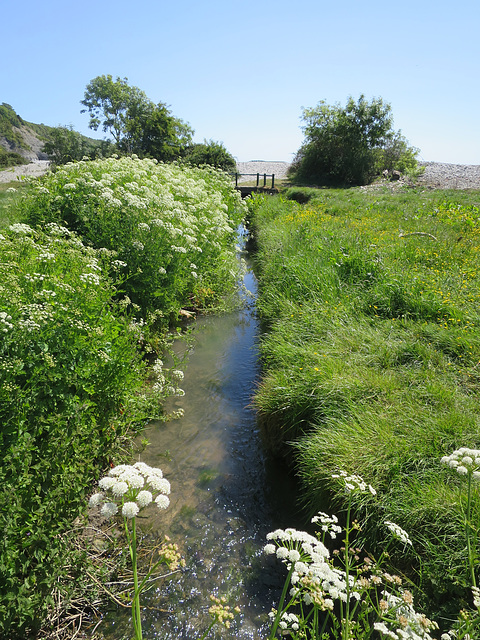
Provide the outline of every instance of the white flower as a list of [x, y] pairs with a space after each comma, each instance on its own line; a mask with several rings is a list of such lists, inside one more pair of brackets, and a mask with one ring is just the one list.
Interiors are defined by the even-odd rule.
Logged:
[[293, 549], [288, 552], [288, 560], [294, 563], [300, 560], [301, 557], [299, 552], [295, 549]]
[[276, 549], [275, 545], [269, 543], [265, 545], [263, 551], [268, 555], [270, 555], [275, 554], [276, 550]]
[[106, 490], [111, 489], [117, 482], [116, 478], [107, 476], [101, 479], [98, 484], [101, 489]]
[[391, 532], [395, 538], [402, 542], [406, 544], [412, 545], [412, 543], [407, 532], [403, 530], [400, 526], [394, 523], [389, 521], [385, 521], [384, 523]]
[[127, 518], [130, 519], [135, 518], [139, 511], [139, 509], [138, 505], [134, 502], [125, 502], [122, 508], [122, 515]]
[[136, 500], [140, 508], [143, 508], [152, 502], [153, 498], [152, 493], [147, 490], [143, 490], [138, 493]]
[[116, 503], [110, 502], [104, 504], [101, 509], [101, 514], [106, 517], [109, 518], [115, 515], [118, 511], [118, 507]]
[[147, 478], [147, 482], [154, 490], [166, 495], [170, 494], [170, 485], [169, 481], [164, 478], [157, 477], [152, 475]]
[[89, 505], [91, 508], [96, 507], [103, 503], [104, 498], [105, 494], [100, 492], [92, 495], [89, 500]]
[[111, 488], [112, 492], [113, 493], [115, 497], [120, 497], [126, 493], [128, 491], [129, 487], [127, 483], [128, 482], [119, 481], [114, 484]]
[[155, 501], [159, 509], [165, 509], [169, 506], [170, 502], [168, 497], [163, 494], [161, 494], [156, 497]]

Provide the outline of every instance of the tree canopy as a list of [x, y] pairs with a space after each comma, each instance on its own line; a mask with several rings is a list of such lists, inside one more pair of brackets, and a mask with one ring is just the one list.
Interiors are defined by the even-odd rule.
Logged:
[[210, 165], [228, 172], [234, 172], [236, 169], [236, 162], [233, 156], [227, 150], [222, 143], [211, 140], [210, 141], [204, 140], [204, 143], [196, 143], [187, 147], [185, 154], [185, 161], [190, 164], [198, 166], [203, 165]]
[[298, 182], [309, 182], [317, 184], [366, 184], [385, 169], [410, 169], [416, 165], [415, 155], [419, 152], [409, 145], [400, 132], [393, 131], [393, 119], [391, 105], [376, 97], [369, 102], [362, 94], [356, 102], [351, 96], [344, 107], [339, 104], [329, 105], [324, 101], [320, 101], [316, 107], [303, 109], [304, 131], [305, 139], [292, 164], [291, 174]]
[[166, 161], [172, 160], [182, 155], [185, 148], [191, 141], [194, 132], [190, 126], [172, 115], [170, 111], [164, 103], [154, 104], [139, 87], [129, 85], [127, 78], [117, 77], [114, 81], [111, 75], [102, 75], [92, 79], [87, 86], [81, 104], [85, 107], [81, 113], [88, 112], [90, 117], [89, 127], [96, 131], [100, 126], [103, 131], [111, 135], [118, 149], [130, 153], [135, 153], [141, 157], [150, 157]]

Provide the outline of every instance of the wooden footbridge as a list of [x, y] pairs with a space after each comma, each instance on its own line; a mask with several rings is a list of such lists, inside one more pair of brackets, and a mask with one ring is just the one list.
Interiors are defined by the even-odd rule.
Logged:
[[[242, 198], [244, 198], [254, 193], [262, 193], [273, 194], [278, 193], [278, 189], [275, 186], [275, 174], [245, 173], [235, 173], [235, 188], [240, 191]], [[247, 186], [239, 185], [239, 179], [246, 176], [256, 178], [256, 186]], [[271, 181], [271, 186], [267, 186], [267, 178]], [[263, 185], [260, 184], [263, 179]]]

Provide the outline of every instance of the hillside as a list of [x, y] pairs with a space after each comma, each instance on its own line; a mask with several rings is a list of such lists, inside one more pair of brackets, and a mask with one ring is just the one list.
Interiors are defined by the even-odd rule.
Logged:
[[37, 125], [24, 121], [20, 116], [16, 114], [12, 107], [4, 102], [0, 106], [0, 146], [8, 155], [15, 154], [29, 162], [35, 160], [48, 160], [47, 154], [42, 151], [44, 144], [52, 127], [48, 127], [44, 125]]

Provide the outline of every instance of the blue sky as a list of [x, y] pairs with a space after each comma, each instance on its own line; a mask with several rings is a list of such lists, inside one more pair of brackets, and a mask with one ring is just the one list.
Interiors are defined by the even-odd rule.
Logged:
[[124, 78], [144, 91], [153, 102], [166, 102], [173, 114], [192, 125], [198, 143], [205, 139], [223, 142], [237, 160], [292, 160], [303, 139], [301, 124], [302, 107], [314, 107], [320, 100], [344, 105], [348, 97], [382, 98], [392, 106], [394, 125], [420, 152], [420, 160], [480, 165], [480, 36], [480, 4], [477, 0], [452, 2], [444, 0], [364, 0], [290, 0], [271, 3], [249, 0], [228, 1], [98, 0], [91, 2], [48, 0], [2, 0], [2, 60], [0, 68], [0, 102], [7, 102], [24, 120], [53, 126], [66, 125], [93, 137], [104, 137], [88, 129], [88, 115], [79, 113], [86, 85], [96, 76], [106, 74]]

